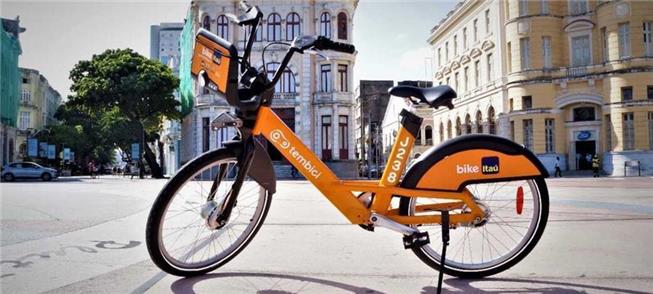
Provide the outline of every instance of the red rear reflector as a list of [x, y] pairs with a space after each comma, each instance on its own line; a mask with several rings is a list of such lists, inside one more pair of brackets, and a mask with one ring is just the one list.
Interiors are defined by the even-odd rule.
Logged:
[[517, 190], [516, 197], [516, 210], [517, 214], [521, 215], [522, 214], [524, 198], [523, 195], [523, 189], [520, 185]]

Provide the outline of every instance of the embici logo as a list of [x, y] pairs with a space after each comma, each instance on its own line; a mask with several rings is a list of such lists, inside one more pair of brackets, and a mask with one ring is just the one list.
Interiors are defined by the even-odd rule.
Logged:
[[285, 150], [289, 153], [290, 157], [294, 159], [306, 172], [308, 174], [317, 179], [321, 176], [321, 172], [317, 168], [316, 166], [303, 156], [300, 153], [295, 147], [291, 145], [289, 141], [280, 130], [276, 129], [271, 131], [270, 136], [271, 141], [278, 144], [281, 149]]

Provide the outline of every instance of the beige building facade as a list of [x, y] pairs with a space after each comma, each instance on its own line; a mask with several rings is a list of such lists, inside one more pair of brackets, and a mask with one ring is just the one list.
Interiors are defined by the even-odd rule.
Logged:
[[[500, 96], [500, 106], [496, 107], [498, 134], [510, 138], [532, 150], [549, 170], [553, 170], [556, 157], [560, 158], [562, 169], [583, 170], [591, 168], [591, 156], [597, 154], [601, 160], [603, 170], [608, 174], [624, 176], [624, 166], [638, 162], [643, 174], [653, 174], [653, 45], [651, 39], [653, 20], [653, 1], [596, 1], [576, 0], [572, 1], [496, 1], [483, 4], [498, 10], [493, 19], [498, 22], [495, 47], [500, 76], [497, 80]], [[432, 34], [430, 40], [435, 49], [447, 33], [461, 34], [460, 28], [442, 25], [456, 22], [460, 15], [474, 15], [482, 19], [484, 13], [478, 14], [474, 8], [480, 4], [467, 1], [457, 7]], [[451, 75], [438, 68], [434, 79], [441, 81]], [[460, 85], [454, 85], [458, 92], [463, 92], [463, 101], [467, 101]], [[628, 173], [638, 172], [629, 166]], [[466, 103], [454, 102], [458, 108]], [[446, 113], [456, 113], [455, 109]]]
[[52, 88], [47, 80], [38, 70], [25, 68], [20, 68], [21, 76], [21, 95], [19, 103], [17, 126], [16, 151], [17, 156], [21, 158], [27, 155], [27, 139], [41, 130], [46, 126], [54, 124], [58, 121], [54, 118], [57, 109], [62, 103], [62, 98], [58, 91]]

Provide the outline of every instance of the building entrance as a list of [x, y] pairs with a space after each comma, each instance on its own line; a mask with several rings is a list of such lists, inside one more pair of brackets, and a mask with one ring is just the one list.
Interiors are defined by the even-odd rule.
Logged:
[[592, 167], [592, 158], [596, 151], [596, 146], [595, 141], [591, 140], [591, 141], [575, 141], [576, 157], [578, 170], [590, 170]]

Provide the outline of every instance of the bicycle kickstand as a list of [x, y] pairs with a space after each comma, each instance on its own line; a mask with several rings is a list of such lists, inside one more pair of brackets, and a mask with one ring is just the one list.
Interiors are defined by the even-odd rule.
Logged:
[[449, 244], [449, 238], [450, 240], [449, 232], [450, 228], [449, 223], [449, 211], [446, 210], [442, 210], [441, 213], [442, 238], [442, 245], [443, 243], [440, 265], [439, 276], [437, 288], [437, 294], [440, 294], [442, 289], [442, 285], [446, 253], [446, 249]]

